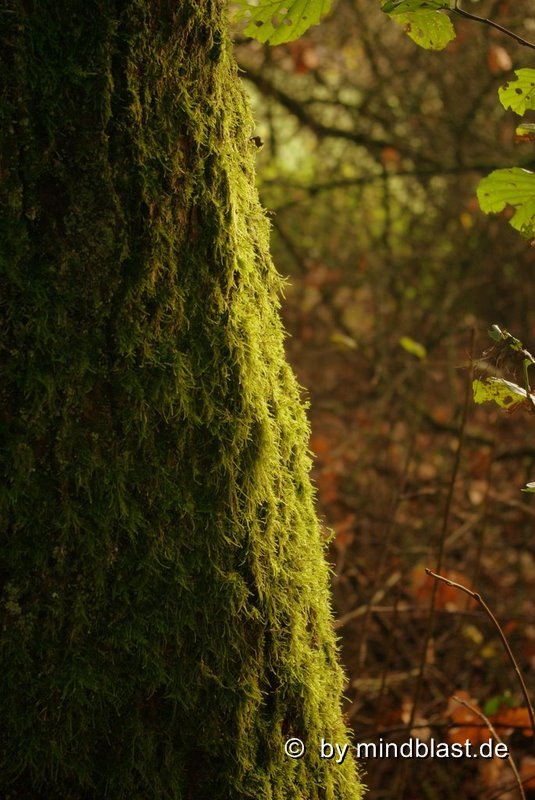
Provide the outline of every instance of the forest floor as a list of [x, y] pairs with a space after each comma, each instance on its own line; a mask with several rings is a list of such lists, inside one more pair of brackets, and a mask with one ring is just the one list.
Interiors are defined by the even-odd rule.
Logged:
[[[533, 733], [522, 689], [497, 631], [479, 603], [459, 589], [435, 581], [424, 572], [426, 567], [481, 594], [499, 622], [529, 689], [533, 690], [535, 673], [535, 549], [533, 543], [535, 508], [532, 495], [520, 490], [535, 477], [534, 417], [524, 410], [510, 415], [493, 404], [475, 405], [472, 398], [471, 378], [494, 372], [519, 381], [506, 359], [501, 364], [487, 334], [488, 322], [470, 317], [426, 353], [411, 341], [401, 344], [398, 333], [381, 329], [380, 320], [370, 320], [366, 293], [352, 295], [335, 274], [319, 267], [291, 280], [284, 305], [288, 355], [310, 407], [315, 480], [321, 519], [333, 536], [329, 551], [333, 569], [333, 593], [346, 679], [346, 715], [357, 742], [406, 742], [412, 737], [428, 742], [480, 744], [493, 738], [482, 713], [511, 751], [528, 797], [535, 797], [535, 758]], [[369, 800], [387, 798], [459, 800], [519, 797], [519, 790], [509, 759], [430, 758], [403, 759], [365, 758], [363, 765]], [[355, 309], [352, 329], [346, 325], [350, 305]]]

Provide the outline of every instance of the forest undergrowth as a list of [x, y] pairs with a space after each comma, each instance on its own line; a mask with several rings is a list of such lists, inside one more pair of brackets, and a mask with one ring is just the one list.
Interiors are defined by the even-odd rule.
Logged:
[[[288, 352], [311, 403], [312, 440], [319, 505], [327, 531], [332, 530], [331, 556], [338, 632], [348, 679], [346, 715], [355, 731], [355, 742], [403, 742], [416, 737], [423, 741], [476, 744], [494, 738], [487, 723], [510, 749], [528, 798], [535, 792], [534, 740], [527, 705], [498, 633], [475, 600], [455, 587], [435, 582], [424, 569], [436, 570], [441, 549], [440, 575], [481, 594], [499, 621], [519, 667], [531, 688], [535, 669], [535, 560], [532, 542], [535, 512], [532, 496], [520, 491], [534, 476], [533, 416], [523, 410], [510, 415], [489, 404], [475, 406], [471, 390], [471, 377], [502, 369], [509, 375], [508, 364], [496, 364], [492, 344], [481, 321], [468, 317], [429, 353], [392, 335], [353, 350], [337, 331], [339, 319], [332, 276], [320, 268], [293, 282], [286, 305], [286, 322], [289, 329]], [[514, 798], [520, 792], [508, 759], [478, 760], [369, 758], [365, 764], [370, 798], [409, 798]], [[311, 284], [320, 289], [312, 309], [304, 301]], [[331, 303], [320, 299], [326, 285]], [[430, 607], [434, 590], [432, 626]]]

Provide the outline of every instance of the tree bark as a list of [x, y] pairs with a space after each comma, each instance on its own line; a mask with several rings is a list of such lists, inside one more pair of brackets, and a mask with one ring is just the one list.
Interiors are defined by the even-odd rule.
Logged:
[[[320, 737], [343, 744], [347, 739], [339, 708], [342, 680], [330, 618], [328, 576], [309, 478], [308, 428], [295, 379], [285, 360], [276, 300], [281, 284], [268, 255], [268, 226], [255, 190], [251, 115], [231, 57], [222, 0], [8, 0], [0, 12], [0, 145], [1, 259], [0, 268], [1, 590], [0, 788], [9, 798], [239, 800], [243, 798], [353, 800], [361, 794], [350, 756], [340, 765], [319, 756]], [[292, 735], [304, 739], [308, 753], [297, 761], [285, 756], [284, 741]]]

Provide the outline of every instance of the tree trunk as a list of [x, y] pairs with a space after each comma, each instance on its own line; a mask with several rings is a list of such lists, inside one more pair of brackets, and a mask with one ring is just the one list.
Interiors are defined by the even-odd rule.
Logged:
[[[1, 521], [0, 782], [3, 797], [72, 799], [301, 800], [358, 798], [360, 785], [350, 756], [341, 764], [319, 757], [320, 738], [344, 744], [346, 735], [340, 712], [341, 677], [330, 619], [327, 569], [308, 475], [307, 426], [294, 377], [285, 361], [276, 297], [281, 284], [268, 255], [268, 226], [255, 193], [251, 118], [229, 49], [223, 0], [6, 0], [0, 15], [1, 34], [1, 344], [0, 419], [2, 435]], [[307, 743], [307, 755], [296, 761], [284, 755], [284, 741], [293, 735]]]

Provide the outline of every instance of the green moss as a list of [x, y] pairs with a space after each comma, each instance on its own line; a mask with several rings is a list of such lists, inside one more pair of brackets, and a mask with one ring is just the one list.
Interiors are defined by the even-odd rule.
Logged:
[[[0, 488], [2, 623], [0, 718], [0, 787], [13, 798], [134, 798], [318, 800], [359, 798], [359, 782], [349, 758], [341, 766], [319, 758], [319, 739], [346, 740], [339, 702], [342, 683], [330, 617], [327, 572], [309, 477], [308, 427], [293, 374], [285, 362], [282, 331], [277, 311], [280, 282], [269, 257], [269, 228], [255, 193], [250, 113], [230, 54], [222, 1], [205, 0], [131, 0], [118, 10], [103, 0], [27, 3], [11, 0], [3, 29], [0, 113], [3, 220], [1, 224], [0, 301], [2, 476]], [[293, 734], [308, 742], [306, 758], [294, 762], [283, 754], [284, 739]]]

